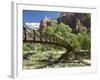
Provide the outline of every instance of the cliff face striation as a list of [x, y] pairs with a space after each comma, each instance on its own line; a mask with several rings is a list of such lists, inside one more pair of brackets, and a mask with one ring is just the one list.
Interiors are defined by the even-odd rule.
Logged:
[[58, 23], [62, 23], [61, 22], [65, 24], [70, 26], [72, 28], [73, 32], [77, 32], [88, 31], [86, 30], [90, 31], [91, 23], [91, 18], [89, 13], [76, 13], [66, 12], [62, 12], [60, 16], [57, 20]]

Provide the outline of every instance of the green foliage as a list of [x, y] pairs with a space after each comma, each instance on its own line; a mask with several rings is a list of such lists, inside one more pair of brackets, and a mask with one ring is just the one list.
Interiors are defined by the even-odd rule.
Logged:
[[91, 37], [90, 32], [81, 32], [83, 33], [78, 33], [78, 40], [80, 43], [80, 49], [83, 49], [90, 50], [91, 46]]
[[62, 50], [66, 50], [64, 48], [59, 46], [48, 44], [35, 43], [34, 44], [30, 43], [24, 43], [23, 46], [23, 51], [36, 51], [40, 52], [47, 51], [58, 51], [59, 49]]
[[47, 30], [47, 33], [54, 35], [68, 42], [73, 48], [78, 49], [90, 49], [90, 45], [91, 47], [90, 43], [91, 44], [90, 38], [91, 40], [90, 36], [90, 32], [82, 32], [77, 34], [73, 33], [72, 34], [72, 30], [69, 26], [62, 23], [59, 24], [55, 25], [57, 26], [49, 26]]
[[29, 43], [24, 43], [23, 45], [23, 49], [24, 51], [28, 51], [33, 50], [33, 45]]

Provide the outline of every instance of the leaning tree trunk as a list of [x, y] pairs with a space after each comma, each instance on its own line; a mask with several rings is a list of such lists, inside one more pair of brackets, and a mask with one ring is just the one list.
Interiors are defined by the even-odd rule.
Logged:
[[73, 61], [75, 57], [74, 58], [74, 54], [72, 50], [67, 50], [69, 51], [65, 51], [67, 52], [63, 54], [58, 58], [57, 62], [72, 62]]

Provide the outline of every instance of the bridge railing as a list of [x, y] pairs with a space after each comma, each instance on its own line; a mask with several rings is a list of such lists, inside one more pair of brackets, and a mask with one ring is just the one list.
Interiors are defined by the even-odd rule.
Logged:
[[72, 48], [66, 41], [52, 34], [51, 34], [37, 30], [37, 31], [29, 28], [25, 28], [24, 26], [23, 31], [23, 41], [28, 42], [46, 42], [44, 43], [48, 42], [46, 43], [56, 44], [62, 46], [66, 48]]

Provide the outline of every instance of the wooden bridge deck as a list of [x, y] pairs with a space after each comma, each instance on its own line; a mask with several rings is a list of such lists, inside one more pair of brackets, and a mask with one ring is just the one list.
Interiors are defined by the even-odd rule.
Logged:
[[52, 44], [56, 45], [61, 46], [67, 49], [71, 49], [73, 48], [69, 45], [71, 44], [69, 44], [65, 41], [62, 39], [57, 37], [57, 36], [49, 34], [45, 32], [36, 31], [32, 29], [28, 28], [24, 28], [23, 31], [23, 40], [24, 42], [37, 43], [51, 44]]

